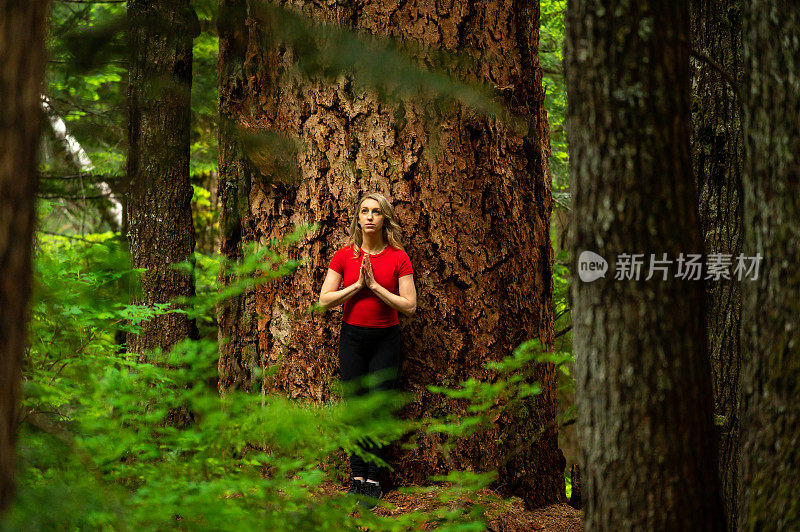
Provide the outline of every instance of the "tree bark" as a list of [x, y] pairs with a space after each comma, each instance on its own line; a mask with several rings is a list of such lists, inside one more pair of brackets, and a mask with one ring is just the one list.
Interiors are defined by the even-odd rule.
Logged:
[[[691, 139], [692, 161], [696, 182], [700, 219], [706, 252], [739, 256], [742, 248], [742, 132], [739, 95], [742, 73], [742, 2], [738, 0], [694, 0], [691, 4], [692, 80], [692, 126]], [[713, 384], [715, 422], [718, 432], [719, 471], [723, 498], [729, 530], [736, 530], [739, 493], [740, 422], [739, 417], [739, 378], [741, 369], [740, 340], [741, 318], [741, 281], [732, 276], [730, 280], [721, 279], [706, 285], [707, 305], [708, 342]]]
[[[615, 280], [612, 274], [592, 282], [573, 281], [573, 328], [578, 423], [583, 459], [585, 530], [724, 530], [724, 519], [717, 483], [710, 374], [705, 333], [705, 303], [702, 283], [657, 275], [647, 280]], [[689, 147], [689, 15], [687, 5], [679, 2], [588, 0], [569, 0], [567, 9], [566, 68], [569, 103], [568, 125], [574, 213], [576, 221], [573, 271], [577, 273], [579, 252], [594, 251], [609, 260], [611, 273], [622, 264], [617, 255], [639, 253], [675, 259], [682, 253], [701, 253], [703, 246], [699, 226]]]
[[[245, 77], [245, 60], [249, 38], [247, 0], [220, 0], [218, 20], [219, 49], [218, 86], [219, 131], [218, 150], [219, 179], [217, 189], [221, 211], [220, 218], [220, 252], [233, 261], [241, 258], [241, 243], [253, 240], [252, 217], [250, 213], [249, 200], [253, 168], [244, 154], [237, 129], [238, 117], [243, 114], [247, 96], [247, 81]], [[255, 290], [249, 289], [242, 294], [221, 303], [217, 308], [220, 353], [219, 366], [219, 388], [222, 393], [235, 389], [249, 389], [253, 384], [252, 369], [261, 366], [256, 325]], [[219, 284], [226, 284], [232, 280], [228, 271], [222, 270], [219, 276]]]
[[[136, 302], [150, 305], [169, 302], [179, 296], [190, 296], [194, 294], [193, 278], [173, 269], [170, 265], [189, 259], [195, 244], [191, 207], [192, 188], [189, 177], [189, 154], [190, 99], [192, 64], [192, 40], [198, 31], [197, 19], [188, 0], [129, 0], [130, 44], [128, 103], [129, 109], [129, 146], [127, 166], [129, 185], [128, 223], [131, 254], [134, 266], [147, 269], [141, 279], [141, 292]], [[142, 354], [147, 350], [158, 348], [168, 351], [177, 341], [195, 335], [195, 324], [182, 313], [169, 313], [157, 317], [144, 324], [140, 334], [128, 334], [128, 351]]]
[[798, 399], [800, 377], [800, 235], [800, 108], [800, 42], [797, 37], [800, 15], [795, 2], [759, 0], [745, 3], [743, 56], [745, 76], [743, 106], [744, 154], [744, 255], [753, 257], [758, 253], [764, 258], [757, 280], [743, 282], [742, 347], [747, 356], [742, 359], [742, 505], [740, 523], [743, 530], [795, 530], [800, 520], [800, 498], [795, 490], [800, 469], [800, 406]]
[[[366, 190], [376, 190], [389, 197], [404, 228], [406, 249], [414, 265], [419, 309], [412, 320], [401, 318], [405, 358], [401, 370], [401, 386], [415, 397], [403, 415], [417, 417], [465, 412], [466, 405], [429, 392], [426, 385], [455, 385], [470, 377], [492, 379], [493, 373], [482, 368], [484, 362], [502, 358], [525, 339], [536, 337], [552, 347], [552, 253], [548, 233], [552, 202], [548, 166], [549, 140], [538, 57], [538, 1], [472, 3], [462, 0], [445, 5], [417, 2], [345, 2], [328, 7], [307, 3], [302, 8], [311, 16], [377, 35], [388, 35], [432, 47], [472, 54], [479, 58], [467, 79], [494, 84], [507, 106], [530, 124], [524, 135], [455, 103], [445, 110], [415, 102], [388, 103], [356, 88], [345, 75], [334, 82], [304, 82], [291, 77], [293, 50], [259, 48], [260, 22], [248, 19], [249, 41], [242, 22], [220, 33], [220, 111], [253, 130], [268, 129], [302, 139], [306, 146], [298, 155], [301, 177], [295, 181], [265, 175], [241, 154], [230, 129], [220, 132], [220, 196], [222, 200], [223, 253], [236, 257], [243, 242], [281, 237], [299, 223], [318, 222], [322, 228], [292, 249], [292, 257], [307, 261], [294, 275], [246, 295], [220, 310], [220, 336], [231, 338], [220, 354], [220, 388], [224, 390], [246, 385], [253, 379], [249, 367], [271, 365], [281, 358], [281, 370], [264, 388], [281, 390], [293, 397], [330, 400], [330, 382], [337, 374], [337, 345], [341, 309], [320, 316], [303, 312], [316, 300], [333, 252], [344, 244], [354, 202]], [[417, 449], [395, 453], [396, 483], [425, 483], [431, 475], [456, 469], [499, 470], [499, 490], [520, 495], [530, 507], [564, 500], [563, 458], [557, 448], [555, 409], [555, 372], [552, 364], [542, 364], [536, 371], [544, 393], [498, 420], [487, 433], [461, 441], [447, 459], [438, 436], [423, 435]], [[223, 1], [222, 6], [241, 6], [241, 2]]]
[[25, 350], [29, 299], [31, 287], [31, 248], [35, 218], [35, 195], [38, 182], [37, 155], [43, 118], [41, 110], [42, 83], [45, 65], [45, 41], [49, 3], [45, 0], [0, 0], [0, 147], [0, 264], [0, 511], [7, 509], [11, 502], [14, 488], [15, 450], [21, 361]]

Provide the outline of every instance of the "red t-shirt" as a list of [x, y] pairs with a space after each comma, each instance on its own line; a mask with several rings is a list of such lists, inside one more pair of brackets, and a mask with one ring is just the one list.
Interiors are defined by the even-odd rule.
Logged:
[[[370, 327], [387, 327], [398, 324], [399, 320], [397, 311], [385, 303], [368, 287], [364, 287], [344, 303], [344, 310], [343, 321], [351, 325]], [[410, 261], [405, 251], [387, 245], [383, 251], [375, 255], [369, 255], [375, 280], [382, 286], [392, 293], [399, 295], [398, 286], [398, 278], [414, 273]], [[363, 252], [359, 252], [359, 256], [354, 258], [352, 246], [348, 246], [337, 251], [331, 261], [329, 268], [342, 275], [344, 288], [357, 282], [359, 277]]]

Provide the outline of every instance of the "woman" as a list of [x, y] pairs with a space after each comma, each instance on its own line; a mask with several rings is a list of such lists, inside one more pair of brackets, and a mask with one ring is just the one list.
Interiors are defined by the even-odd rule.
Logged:
[[[349, 233], [348, 244], [334, 254], [321, 290], [319, 303], [325, 309], [345, 304], [339, 344], [339, 357], [342, 382], [357, 381], [372, 373], [379, 372], [396, 376], [400, 361], [400, 333], [398, 311], [410, 317], [416, 310], [416, 293], [410, 260], [399, 241], [400, 229], [392, 207], [382, 194], [371, 193], [364, 196], [357, 202]], [[359, 456], [354, 454], [350, 456], [351, 472], [351, 485], [349, 493], [372, 497], [376, 504], [382, 493], [379, 479], [381, 470], [374, 462], [367, 463]], [[383, 447], [372, 444], [361, 449], [384, 459]], [[383, 389], [393, 388], [396, 380], [392, 377], [378, 385]]]

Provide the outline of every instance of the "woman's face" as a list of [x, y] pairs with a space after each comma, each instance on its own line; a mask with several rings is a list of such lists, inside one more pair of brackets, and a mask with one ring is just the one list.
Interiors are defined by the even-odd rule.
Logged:
[[378, 201], [368, 198], [362, 202], [359, 211], [359, 224], [365, 234], [378, 234], [382, 231], [384, 220], [384, 215]]

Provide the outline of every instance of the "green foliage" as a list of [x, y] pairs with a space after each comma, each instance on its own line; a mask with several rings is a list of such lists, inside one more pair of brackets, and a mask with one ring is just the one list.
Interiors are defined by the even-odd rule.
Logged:
[[[42, 193], [48, 197], [64, 198], [44, 224], [62, 231], [65, 226], [83, 233], [71, 216], [63, 217], [63, 209], [75, 210], [68, 200], [78, 198], [83, 202], [83, 211], [79, 215], [82, 221], [88, 216], [89, 226], [100, 227], [101, 222], [81, 198], [88, 197], [92, 208], [100, 192], [97, 183], [103, 181], [112, 185], [125, 174], [127, 144], [126, 131], [127, 116], [125, 100], [127, 88], [127, 61], [129, 53], [126, 30], [126, 8], [124, 3], [88, 3], [54, 2], [51, 11], [48, 45], [49, 58], [44, 91], [54, 112], [64, 120], [67, 131], [85, 151], [92, 164], [92, 170], [79, 176], [79, 169], [53, 150], [52, 142], [46, 142], [41, 167], [43, 174]], [[216, 2], [198, 0], [193, 3], [204, 31], [193, 42], [192, 106], [190, 135], [191, 151], [190, 170], [193, 180], [217, 170], [217, 77], [218, 38], [213, 34]]]
[[545, 89], [545, 105], [551, 132], [551, 147], [550, 168], [553, 180], [554, 197], [562, 203], [569, 186], [569, 178], [567, 142], [565, 128], [566, 106], [566, 88], [563, 70], [564, 17], [566, 9], [566, 0], [542, 0], [540, 10], [540, 46], [539, 55], [543, 73], [543, 82]]
[[546, 352], [539, 339], [525, 341], [514, 350], [513, 354], [499, 361], [491, 361], [484, 364], [485, 368], [492, 371], [496, 376], [490, 381], [484, 381], [472, 378], [462, 382], [459, 388], [454, 389], [436, 386], [427, 386], [432, 392], [443, 394], [453, 399], [468, 401], [467, 415], [450, 414], [439, 420], [432, 420], [428, 427], [430, 431], [443, 433], [451, 438], [462, 437], [487, 428], [499, 418], [504, 412], [517, 407], [527, 398], [542, 393], [541, 384], [533, 379], [536, 366], [541, 363], [553, 363], [560, 367], [572, 358], [570, 353]]
[[214, 220], [213, 215], [211, 211], [212, 207], [211, 201], [211, 193], [206, 189], [197, 185], [192, 185], [193, 191], [192, 201], [193, 207], [193, 221], [195, 226], [199, 225], [204, 226], [210, 225]]
[[[194, 39], [193, 48], [193, 68], [191, 102], [192, 113], [191, 117], [190, 144], [190, 174], [194, 176], [217, 171], [217, 121], [218, 117], [217, 108], [217, 79], [216, 75], [218, 58], [218, 38], [212, 34], [204, 32]], [[210, 18], [214, 13], [198, 12], [201, 23], [209, 26], [214, 23]]]
[[[119, 17], [125, 13], [124, 4], [82, 4], [54, 2], [51, 12], [51, 27], [48, 40], [49, 61], [46, 76], [45, 92], [55, 113], [63, 119], [69, 132], [86, 151], [97, 174], [120, 175], [124, 174], [124, 152], [120, 147], [125, 145], [124, 110], [125, 86], [127, 79], [124, 34], [120, 33]], [[55, 161], [45, 161], [45, 171], [56, 170]], [[95, 39], [85, 38], [85, 32], [91, 28], [99, 29], [93, 35]], [[95, 67], [86, 73], [81, 67], [91, 60]], [[68, 168], [65, 173], [75, 174], [76, 168]], [[75, 49], [80, 49], [83, 53], [76, 55]]]
[[[88, 153], [96, 173], [118, 175], [124, 174], [125, 146], [125, 98], [127, 83], [127, 70], [126, 63], [129, 52], [126, 33], [125, 4], [87, 3], [83, 4], [55, 2], [51, 14], [51, 30], [49, 38], [50, 62], [48, 66], [46, 92], [59, 116], [65, 120], [68, 130]], [[195, 6], [202, 27], [207, 30], [195, 39], [193, 48], [192, 111], [191, 141], [192, 145], [191, 170], [193, 174], [213, 171], [216, 167], [216, 78], [218, 39], [211, 32], [216, 9], [209, 2], [197, 1]]]
[[[167, 305], [139, 306], [126, 304], [138, 271], [133, 269], [117, 234], [91, 234], [76, 238], [51, 237], [41, 233], [36, 247], [36, 297], [31, 309], [30, 344], [24, 364], [17, 500], [0, 527], [13, 530], [70, 529], [284, 529], [357, 528], [400, 530], [417, 528], [423, 523], [446, 530], [484, 530], [486, 503], [475, 494], [494, 479], [494, 473], [455, 472], [435, 480], [438, 507], [386, 519], [361, 510], [346, 496], [321, 489], [337, 476], [331, 470], [342, 450], [359, 452], [357, 442], [365, 432], [388, 442], [411, 430], [432, 430], [457, 438], [483, 428], [504, 411], [542, 391], [531, 375], [537, 362], [556, 362], [565, 385], [570, 383], [567, 354], [545, 352], [533, 342], [521, 345], [510, 358], [487, 365], [498, 376], [490, 382], [468, 381], [455, 390], [435, 390], [470, 404], [467, 417], [411, 422], [388, 416], [405, 398], [395, 393], [378, 393], [346, 403], [305, 404], [274, 395], [236, 392], [220, 398], [216, 388], [217, 357], [215, 307], [219, 302], [294, 271], [302, 262], [290, 260], [285, 250], [315, 227], [303, 226], [283, 240], [249, 247], [239, 262], [199, 253], [178, 268], [195, 277], [197, 297], [177, 302], [183, 310]], [[125, 173], [125, 43], [121, 30], [125, 4], [57, 3], [53, 6], [46, 94], [105, 182]], [[278, 17], [272, 38], [299, 49], [297, 68], [305, 75], [335, 76], [347, 72], [356, 88], [373, 88], [383, 97], [455, 98], [487, 114], [501, 115], [488, 91], [453, 80], [443, 72], [462, 67], [464, 59], [428, 50], [410, 50], [425, 61], [410, 60], [402, 54], [412, 46], [386, 40], [373, 40], [329, 26], [309, 22], [293, 12], [268, 6], [265, 18]], [[217, 1], [197, 0], [193, 3], [204, 31], [195, 41], [191, 130], [195, 225], [205, 227], [217, 222], [208, 191], [197, 178], [216, 170], [216, 69], [218, 40], [213, 34]], [[560, 70], [564, 1], [542, 2], [542, 63], [548, 88], [546, 103], [552, 126], [554, 188], [564, 187], [567, 161], [563, 122], [565, 101]], [[146, 363], [120, 349], [120, 339], [156, 315], [184, 310], [197, 320], [205, 340], [179, 343], [158, 365]], [[47, 181], [56, 193], [93, 192], [89, 175], [77, 180]], [[556, 310], [566, 307], [566, 267], [555, 266]], [[76, 170], [50, 158], [42, 168], [58, 180]], [[173, 412], [183, 409], [191, 413], [192, 422], [181, 428], [164, 422]], [[363, 413], [378, 408], [387, 415], [369, 421]], [[285, 174], [278, 152], [275, 174]], [[253, 374], [275, 372], [274, 368], [253, 368]], [[403, 488], [430, 492], [434, 488]]]
[[[438, 504], [431, 509], [385, 518], [363, 511], [343, 493], [321, 489], [338, 476], [330, 467], [342, 450], [360, 452], [356, 444], [365, 432], [386, 443], [422, 426], [422, 422], [403, 421], [391, 416], [407, 399], [394, 392], [372, 393], [362, 398], [319, 405], [293, 401], [279, 395], [237, 392], [220, 397], [216, 388], [218, 350], [214, 340], [183, 341], [164, 357], [147, 357], [165, 362], [155, 366], [119, 349], [117, 334], [136, 330], [143, 321], [175, 308], [125, 305], [136, 274], [115, 234], [96, 234], [81, 240], [40, 235], [36, 248], [36, 296], [32, 308], [29, 349], [25, 358], [19, 446], [18, 498], [1, 526], [11, 530], [70, 529], [144, 530], [175, 528], [207, 530], [236, 529], [274, 530], [365, 527], [384, 530], [411, 530], [426, 522], [446, 530], [482, 530], [485, 526], [485, 501], [475, 494], [493, 480], [494, 473], [456, 472], [434, 480]], [[176, 266], [199, 279], [198, 296], [180, 304], [194, 317], [201, 319], [219, 302], [253, 286], [270, 282], [295, 270], [302, 262], [289, 259], [287, 250], [316, 226], [301, 226], [287, 237], [247, 249], [243, 261], [231, 264], [218, 257], [202, 257]], [[492, 369], [510, 377], [507, 386], [469, 382], [451, 393], [460, 396], [466, 388], [474, 391], [475, 417], [495, 403], [494, 392], [512, 402], [539, 391], [535, 384], [516, 377], [529, 361], [530, 344], [524, 344], [511, 358], [491, 364]], [[165, 422], [171, 414], [182, 409], [191, 413], [191, 422], [182, 427]], [[220, 271], [228, 272], [231, 283], [217, 287], [214, 283]], [[460, 434], [460, 428], [437, 422], [436, 429]], [[378, 417], [363, 415], [367, 412], [384, 412]]]
[[565, 471], [565, 484], [566, 490], [565, 488], [566, 496], [569, 500], [570, 499], [572, 495], [572, 486], [571, 475], [569, 471]]

